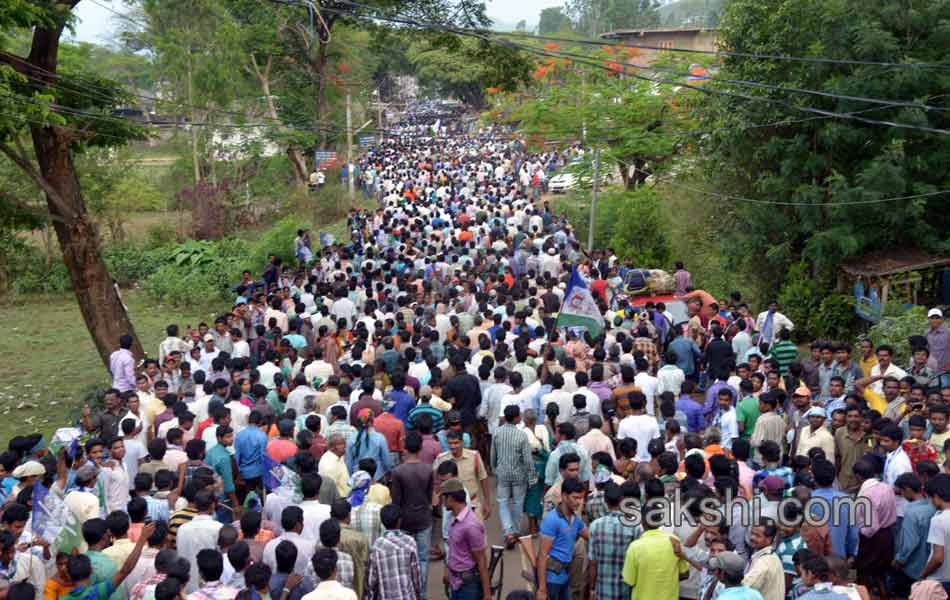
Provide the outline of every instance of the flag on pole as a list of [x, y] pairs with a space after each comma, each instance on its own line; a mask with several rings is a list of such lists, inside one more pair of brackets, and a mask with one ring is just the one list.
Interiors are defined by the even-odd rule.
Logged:
[[605, 324], [604, 318], [589, 289], [575, 267], [572, 271], [572, 275], [565, 294], [556, 322], [556, 327], [571, 327], [586, 328], [592, 337], [596, 338], [603, 331]]
[[81, 529], [76, 522], [74, 516], [65, 505], [63, 498], [51, 492], [39, 482], [35, 482], [33, 495], [32, 524], [33, 533], [49, 542], [54, 552], [71, 553], [73, 549], [81, 547], [83, 543]]

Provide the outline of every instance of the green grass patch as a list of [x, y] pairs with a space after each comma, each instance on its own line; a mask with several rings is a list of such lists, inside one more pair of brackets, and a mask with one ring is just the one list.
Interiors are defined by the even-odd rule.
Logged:
[[[13, 436], [38, 431], [49, 434], [58, 427], [66, 426], [81, 407], [81, 392], [89, 386], [110, 384], [110, 376], [100, 359], [83, 320], [74, 296], [70, 293], [61, 295], [25, 296], [12, 303], [0, 304], [0, 319], [9, 324], [7, 342], [0, 346], [0, 363], [5, 367], [0, 372], [0, 440], [8, 440]], [[227, 309], [227, 303], [197, 307], [178, 308], [154, 303], [141, 291], [123, 289], [123, 297], [140, 340], [150, 356], [155, 356], [167, 325], [173, 323], [196, 326], [200, 321], [211, 322], [220, 311]]]

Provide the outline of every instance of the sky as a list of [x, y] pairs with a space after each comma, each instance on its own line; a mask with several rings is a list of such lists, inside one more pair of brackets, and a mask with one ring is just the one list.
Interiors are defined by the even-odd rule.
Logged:
[[[524, 18], [529, 28], [536, 27], [541, 9], [563, 5], [564, 0], [487, 0], [487, 14], [496, 21], [498, 27], [511, 27]], [[104, 8], [90, 1], [81, 1], [76, 10], [78, 21], [74, 40], [104, 44], [109, 42], [112, 33], [116, 28], [116, 15]], [[100, 4], [121, 12], [125, 11], [125, 6], [120, 0], [95, 0]]]

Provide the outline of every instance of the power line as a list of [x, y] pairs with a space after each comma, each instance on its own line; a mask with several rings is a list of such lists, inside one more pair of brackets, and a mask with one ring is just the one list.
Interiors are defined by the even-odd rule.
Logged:
[[[657, 177], [657, 184], [661, 183], [669, 186], [700, 194], [727, 200], [764, 205], [814, 207], [828, 207], [862, 205], [878, 204], [882, 203], [932, 197], [950, 194], [950, 190], [944, 190], [911, 195], [863, 200], [840, 202], [819, 202], [815, 203], [803, 202], [777, 201], [749, 198], [705, 190], [682, 184], [672, 182], [667, 178]], [[636, 172], [650, 176], [655, 176], [655, 174], [635, 167], [630, 167]]]
[[825, 64], [833, 64], [857, 66], [869, 66], [895, 68], [933, 69], [950, 69], [950, 64], [944, 63], [900, 63], [881, 61], [869, 61], [849, 59], [839, 59], [824, 57], [803, 57], [795, 56], [740, 52], [721, 50], [701, 50], [630, 43], [623, 41], [615, 43], [593, 40], [579, 40], [568, 38], [550, 36], [522, 34], [515, 32], [504, 32], [490, 31], [491, 34], [513, 37], [531, 38], [571, 44], [622, 47], [671, 52], [720, 56], [727, 56], [756, 59], [780, 61]]
[[[779, 105], [798, 111], [830, 117], [857, 121], [872, 125], [922, 131], [944, 135], [950, 135], [950, 130], [914, 125], [891, 121], [883, 121], [856, 116], [852, 113], [845, 113], [797, 105], [784, 100], [725, 91], [703, 86], [698, 86], [683, 82], [664, 79], [655, 79], [634, 73], [625, 73], [629, 76], [656, 84], [666, 84], [695, 90], [707, 94], [713, 94], [759, 102], [764, 102]], [[491, 38], [478, 30], [453, 27], [432, 23], [423, 23], [413, 19], [363, 14], [362, 18], [394, 22], [423, 29], [431, 29], [461, 35], [466, 35], [490, 42], [495, 42], [542, 56], [562, 58], [572, 58], [578, 62], [616, 73], [613, 69], [592, 60], [589, 56], [558, 52], [517, 43], [502, 39]], [[363, 9], [376, 10], [376, 8], [347, 0], [339, 0], [344, 4]], [[326, 8], [325, 10], [356, 18], [361, 16], [345, 11]], [[646, 70], [658, 71], [653, 67], [646, 67]], [[779, 86], [772, 86], [780, 91]]]

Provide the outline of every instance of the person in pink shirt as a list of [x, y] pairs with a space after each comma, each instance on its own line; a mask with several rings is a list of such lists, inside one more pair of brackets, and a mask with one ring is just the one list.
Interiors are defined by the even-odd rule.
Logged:
[[415, 421], [416, 428], [421, 435], [423, 440], [422, 447], [419, 453], [419, 458], [422, 463], [432, 465], [438, 455], [443, 452], [441, 443], [432, 432], [432, 417], [427, 414], [420, 414]]
[[739, 475], [738, 479], [741, 490], [746, 499], [752, 500], [752, 491], [754, 487], [753, 483], [755, 472], [756, 471], [749, 467], [747, 462], [749, 459], [751, 451], [751, 447], [748, 440], [740, 439], [733, 440], [732, 452], [737, 464]]
[[[893, 527], [897, 518], [896, 498], [892, 487], [878, 479], [880, 468], [873, 457], [863, 457], [854, 464], [853, 471], [860, 485], [857, 499], [856, 512], [859, 534], [858, 552], [854, 562], [860, 584], [865, 585], [872, 594], [888, 597], [884, 577], [894, 556], [894, 542]], [[867, 501], [871, 508], [867, 510]]]
[[276, 462], [281, 463], [290, 458], [297, 452], [297, 446], [292, 438], [294, 429], [294, 422], [289, 419], [282, 419], [277, 425], [279, 437], [269, 440], [266, 451], [269, 457]]

